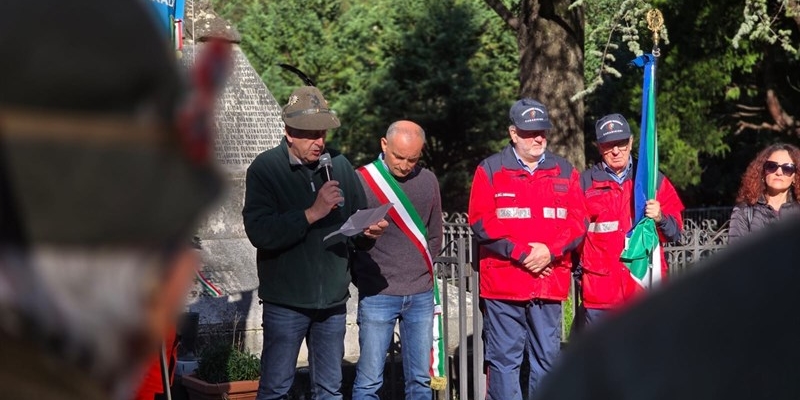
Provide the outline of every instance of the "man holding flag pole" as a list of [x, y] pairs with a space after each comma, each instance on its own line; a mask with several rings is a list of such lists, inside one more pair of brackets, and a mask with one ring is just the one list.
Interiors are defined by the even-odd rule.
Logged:
[[[533, 400], [705, 399], [798, 399], [798, 355], [800, 351], [795, 330], [786, 328], [786, 317], [793, 315], [797, 295], [796, 260], [800, 257], [796, 243], [800, 230], [797, 219], [790, 219], [777, 224], [763, 235], [721, 252], [693, 267], [698, 271], [654, 293], [596, 328], [570, 346]], [[640, 211], [642, 199], [657, 199], [664, 215], [668, 215], [666, 201], [659, 198], [667, 180], [656, 173], [655, 102], [654, 89], [646, 83], [653, 82], [655, 61], [659, 51], [656, 45], [652, 54], [638, 58], [634, 63], [645, 68], [645, 82], [642, 133], [654, 135], [642, 139], [635, 188], [648, 196], [639, 195], [635, 211]], [[645, 217], [635, 223], [622, 258], [636, 282], [652, 284], [656, 259], [658, 242], [665, 233], [662, 223], [646, 216], [652, 212], [645, 206]], [[648, 22], [655, 33], [663, 24], [658, 9], [648, 12]], [[645, 175], [641, 171], [647, 155], [652, 161]], [[739, 301], [745, 307], [730, 307]], [[764, 331], [769, 333], [768, 341], [762, 338]]]
[[659, 282], [667, 274], [667, 266], [659, 242], [679, 240], [682, 226], [681, 212], [684, 207], [673, 186], [665, 176], [657, 171], [657, 158], [651, 150], [655, 144], [655, 128], [650, 132], [643, 127], [638, 161], [631, 156], [633, 138], [627, 121], [621, 114], [610, 114], [599, 119], [596, 124], [597, 145], [603, 160], [582, 174], [580, 179], [585, 201], [587, 232], [580, 255], [581, 277], [581, 297], [585, 323], [591, 324], [608, 311], [621, 305], [646, 288]]
[[585, 322], [592, 323], [608, 310], [622, 305], [644, 289], [656, 285], [666, 276], [668, 269], [661, 247], [662, 242], [679, 241], [682, 227], [681, 213], [684, 207], [673, 186], [667, 178], [658, 171], [658, 156], [655, 101], [656, 85], [655, 73], [657, 57], [661, 54], [658, 46], [659, 34], [663, 26], [663, 18], [658, 10], [651, 10], [646, 18], [654, 37], [653, 53], [637, 57], [631, 64], [644, 69], [641, 127], [638, 161], [631, 158], [632, 136], [627, 120], [620, 114], [607, 115], [597, 121], [596, 130], [598, 148], [603, 161], [581, 174], [581, 185], [584, 192], [587, 233], [580, 256], [582, 300]]

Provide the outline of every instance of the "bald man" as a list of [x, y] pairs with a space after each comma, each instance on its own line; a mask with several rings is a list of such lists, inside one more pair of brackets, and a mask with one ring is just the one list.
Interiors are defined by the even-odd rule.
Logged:
[[399, 319], [405, 384], [405, 400], [431, 399], [430, 352], [433, 338], [434, 302], [431, 256], [438, 254], [442, 245], [442, 227], [441, 200], [437, 178], [432, 172], [418, 165], [425, 142], [425, 131], [412, 121], [398, 121], [391, 124], [381, 141], [382, 153], [376, 161], [358, 169], [360, 179], [365, 190], [369, 206], [373, 208], [391, 201], [394, 205], [390, 212], [389, 225], [371, 250], [357, 253], [353, 262], [354, 274], [359, 292], [358, 318], [360, 353], [353, 392], [353, 400], [378, 399], [378, 393], [382, 386], [385, 358], [392, 338], [395, 325]]

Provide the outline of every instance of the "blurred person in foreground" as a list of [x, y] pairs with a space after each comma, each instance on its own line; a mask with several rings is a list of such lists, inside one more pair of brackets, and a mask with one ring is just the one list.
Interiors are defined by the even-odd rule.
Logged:
[[800, 233], [800, 218], [793, 214], [758, 235], [754, 235], [699, 262], [684, 276], [654, 291], [618, 314], [611, 315], [568, 346], [558, 364], [547, 378], [534, 400], [721, 400], [756, 399], [787, 400], [800, 398], [800, 342], [797, 338], [796, 302], [798, 290], [800, 247], [796, 244]]
[[585, 234], [580, 212], [582, 201], [577, 170], [565, 159], [547, 150], [547, 136], [552, 127], [546, 106], [532, 99], [525, 98], [513, 103], [509, 113], [511, 124], [508, 128], [510, 142], [503, 150], [483, 160], [476, 169], [471, 190], [468, 213], [470, 225], [480, 245], [480, 296], [482, 301], [488, 400], [519, 400], [523, 397], [520, 385], [520, 368], [526, 354], [530, 368], [527, 384], [528, 395], [535, 393], [543, 377], [548, 373], [559, 354], [561, 345], [562, 302], [568, 297], [572, 264], [570, 255]]
[[[365, 193], [350, 162], [337, 151], [325, 147], [328, 130], [341, 126], [339, 120], [319, 90], [313, 86], [303, 86], [293, 91], [282, 111], [282, 117], [285, 124], [285, 136], [279, 145], [258, 155], [247, 170], [243, 218], [245, 230], [251, 243], [257, 250], [257, 263], [259, 282], [258, 294], [262, 302], [263, 345], [258, 400], [286, 399], [294, 379], [299, 352], [303, 339], [307, 341], [311, 384], [315, 399], [341, 399], [342, 365], [346, 324], [346, 306], [351, 278], [348, 261], [352, 250], [369, 250], [388, 225], [387, 220], [380, 220], [352, 238], [339, 235], [323, 240], [329, 234], [337, 230], [356, 211], [367, 207]], [[329, 160], [330, 171], [320, 160]]]
[[781, 218], [800, 212], [800, 179], [797, 173], [797, 166], [800, 161], [800, 150], [794, 145], [779, 143], [768, 146], [758, 153], [755, 159], [751, 161], [743, 175], [733, 211], [731, 216], [729, 228], [729, 243], [734, 242], [752, 232], [760, 230]]
[[[587, 231], [580, 253], [580, 271], [581, 281], [580, 290], [583, 319], [579, 324], [594, 324], [611, 310], [620, 307], [644, 291], [642, 285], [635, 280], [626, 265], [619, 258], [626, 246], [627, 235], [633, 227], [634, 207], [634, 189], [635, 161], [631, 154], [633, 139], [630, 127], [626, 119], [621, 114], [609, 114], [596, 121], [597, 146], [602, 160], [581, 174], [580, 181], [584, 197], [585, 221]], [[647, 201], [643, 216], [654, 219], [660, 242], [675, 242], [681, 238], [683, 205], [674, 187], [666, 176], [658, 171], [655, 198]], [[662, 279], [668, 274], [668, 266], [661, 247], [658, 248], [658, 254], [654, 255], [658, 276]]]
[[384, 234], [369, 252], [357, 252], [353, 261], [353, 268], [359, 293], [358, 316], [360, 353], [353, 390], [353, 400], [379, 399], [379, 392], [384, 383], [383, 375], [387, 352], [392, 341], [395, 325], [399, 322], [406, 400], [430, 400], [432, 395], [431, 363], [435, 307], [432, 257], [440, 251], [443, 237], [441, 203], [438, 180], [433, 172], [418, 165], [426, 140], [424, 130], [414, 122], [402, 120], [391, 124], [381, 142], [382, 153], [377, 160], [357, 170], [371, 208], [390, 202], [394, 209], [389, 211], [391, 221]]
[[[145, 4], [132, 0], [118, 0], [112, 5], [100, 0], [30, 2], [22, 0], [3, 0], [0, 7], [0, 185], [0, 397], [11, 399], [126, 399], [132, 396], [148, 362], [175, 324], [200, 261], [189, 243], [199, 216], [219, 195], [223, 183], [214, 164], [210, 133], [213, 98], [198, 102], [187, 101], [186, 85], [168, 45]], [[30, 18], [36, 18], [37, 27], [31, 30]]]

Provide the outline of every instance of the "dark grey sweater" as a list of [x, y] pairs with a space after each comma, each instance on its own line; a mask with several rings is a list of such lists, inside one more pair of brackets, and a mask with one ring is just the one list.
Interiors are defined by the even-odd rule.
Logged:
[[[371, 250], [358, 252], [353, 261], [353, 270], [360, 296], [367, 296], [376, 294], [397, 295], [410, 295], [424, 292], [432, 288], [432, 280], [423, 257], [407, 236], [403, 233], [392, 219], [387, 215], [388, 227]], [[440, 189], [436, 176], [429, 170], [418, 167], [407, 179], [396, 181], [413, 204], [417, 212], [426, 226], [428, 247], [435, 258], [442, 247], [442, 223]], [[365, 191], [369, 207], [376, 207], [380, 205], [379, 201], [359, 173], [358, 174]]]

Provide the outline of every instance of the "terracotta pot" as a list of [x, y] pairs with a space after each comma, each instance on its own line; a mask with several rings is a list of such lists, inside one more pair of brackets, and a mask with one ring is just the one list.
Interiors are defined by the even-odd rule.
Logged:
[[182, 382], [188, 393], [191, 400], [255, 400], [259, 382], [258, 380], [229, 382], [215, 384], [206, 382], [199, 379], [193, 374], [182, 376]]

